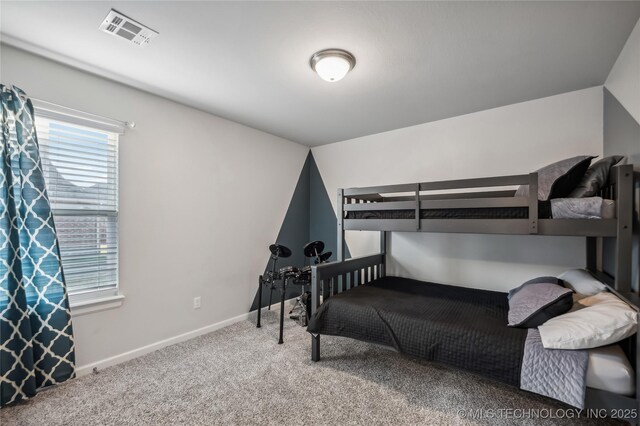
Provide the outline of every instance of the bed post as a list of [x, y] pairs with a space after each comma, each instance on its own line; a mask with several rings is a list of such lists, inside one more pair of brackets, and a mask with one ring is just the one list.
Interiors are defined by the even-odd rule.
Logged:
[[[338, 230], [337, 235], [337, 262], [341, 262], [344, 261], [345, 246], [344, 241], [344, 225], [343, 221], [344, 213], [344, 189], [338, 189], [337, 206], [337, 225]], [[311, 267], [311, 279], [312, 303], [311, 312], [314, 316], [320, 305], [320, 284], [317, 278], [317, 271], [316, 267]], [[312, 342], [312, 348], [311, 355], [312, 361], [317, 362], [320, 360], [320, 334], [311, 334]], [[339, 277], [337, 286], [342, 289], [342, 277]]]
[[623, 293], [631, 292], [632, 268], [632, 225], [633, 203], [633, 165], [622, 165], [615, 167], [617, 176], [616, 190], [617, 210], [617, 231], [615, 261], [615, 289]]
[[587, 269], [594, 272], [598, 270], [598, 237], [586, 237], [586, 263]]
[[386, 276], [386, 231], [380, 231], [380, 252], [383, 256], [383, 259], [381, 264], [380, 265], [380, 270], [379, 276], [378, 278]]
[[415, 193], [415, 211], [414, 215], [415, 219], [415, 223], [416, 231], [420, 230], [421, 219], [420, 214], [421, 210], [420, 195], [420, 184], [416, 184]]
[[529, 234], [538, 234], [538, 172], [534, 172], [529, 174]]
[[[337, 261], [341, 262], [345, 260], [345, 235], [343, 218], [344, 220], [344, 189], [338, 189], [337, 210], [338, 233], [337, 240]], [[344, 291], [346, 288], [346, 278], [339, 276], [336, 281], [331, 280], [331, 283], [335, 285], [338, 291]], [[333, 292], [333, 289], [329, 290]]]
[[340, 262], [344, 261], [344, 241], [345, 237], [344, 224], [343, 220], [344, 218], [344, 191], [341, 187], [339, 190], [338, 188], [337, 205], [337, 257], [337, 261]]
[[[317, 279], [317, 269], [314, 265], [311, 269], [311, 284], [312, 282], [311, 291], [312, 291], [311, 298], [311, 316], [315, 315], [320, 305], [320, 292], [319, 283]], [[317, 362], [320, 360], [320, 335], [311, 333], [312, 344], [311, 355], [312, 361]]]

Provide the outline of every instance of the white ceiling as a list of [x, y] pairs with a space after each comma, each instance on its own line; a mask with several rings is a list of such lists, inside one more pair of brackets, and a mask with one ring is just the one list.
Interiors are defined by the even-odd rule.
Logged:
[[[172, 2], [150, 1], [126, 2], [0, 2], [1, 30], [7, 42], [21, 40], [96, 67], [112, 78], [241, 123], [311, 146], [324, 144], [603, 84], [640, 14], [640, 2], [200, 2]], [[111, 7], [160, 32], [160, 36], [143, 50], [99, 31], [98, 26]], [[312, 72], [307, 61], [316, 50], [336, 47], [351, 51], [358, 58], [356, 68], [340, 83], [326, 83]]]

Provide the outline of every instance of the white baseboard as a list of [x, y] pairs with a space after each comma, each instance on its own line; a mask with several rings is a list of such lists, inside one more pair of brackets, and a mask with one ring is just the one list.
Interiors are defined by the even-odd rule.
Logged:
[[[76, 376], [79, 377], [91, 374], [96, 367], [99, 370], [125, 362], [147, 354], [168, 346], [189, 340], [205, 334], [207, 334], [241, 321], [248, 319], [255, 311], [250, 312], [234, 317], [191, 331], [156, 342], [145, 346], [92, 363], [76, 367]], [[277, 312], [280, 306], [280, 302], [271, 305], [271, 309]], [[295, 297], [285, 301], [285, 303], [295, 300]], [[267, 307], [261, 309], [263, 312], [267, 310]]]

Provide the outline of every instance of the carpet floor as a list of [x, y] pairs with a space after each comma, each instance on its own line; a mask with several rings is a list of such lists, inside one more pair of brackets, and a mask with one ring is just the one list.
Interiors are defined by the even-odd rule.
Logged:
[[[485, 424], [489, 425], [604, 424], [610, 423], [591, 419], [558, 419], [557, 410], [568, 408], [554, 401], [476, 376], [400, 355], [392, 351], [349, 339], [322, 337], [322, 361], [314, 364], [310, 359], [310, 338], [304, 329], [288, 319], [285, 323], [285, 344], [277, 345], [278, 323], [275, 313], [269, 312], [264, 317], [264, 326], [258, 330], [251, 321], [245, 321], [183, 343], [177, 344], [88, 376], [82, 377], [42, 392], [31, 400], [0, 410], [0, 425], [12, 425], [238, 425], [419, 425]], [[523, 413], [503, 411], [510, 409], [541, 410], [542, 418], [519, 420]], [[484, 410], [484, 418], [464, 418], [471, 410]]]

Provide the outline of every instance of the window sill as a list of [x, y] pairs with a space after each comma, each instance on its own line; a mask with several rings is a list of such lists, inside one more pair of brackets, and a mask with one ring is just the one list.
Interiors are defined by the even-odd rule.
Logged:
[[71, 316], [75, 317], [97, 312], [112, 309], [119, 308], [124, 302], [124, 295], [118, 293], [117, 295], [102, 297], [94, 299], [82, 300], [73, 301], [73, 296], [70, 297]]

